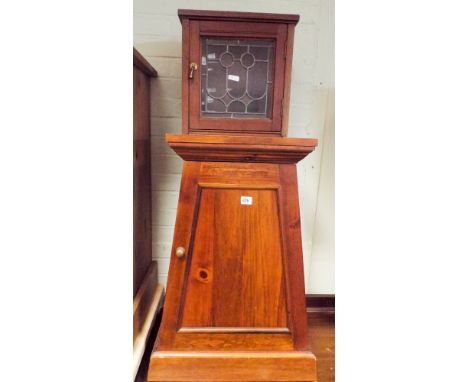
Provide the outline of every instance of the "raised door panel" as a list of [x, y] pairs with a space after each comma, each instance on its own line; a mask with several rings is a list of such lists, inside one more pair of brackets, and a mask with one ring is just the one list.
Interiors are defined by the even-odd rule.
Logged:
[[251, 332], [283, 329], [287, 331], [286, 297], [284, 271], [278, 205], [277, 189], [254, 189], [244, 188], [236, 189], [203, 187], [200, 193], [198, 215], [191, 254], [187, 260], [190, 264], [184, 284], [185, 294], [182, 299], [180, 331], [200, 329], [218, 331], [227, 329], [231, 332], [238, 330], [243, 331], [250, 328]]

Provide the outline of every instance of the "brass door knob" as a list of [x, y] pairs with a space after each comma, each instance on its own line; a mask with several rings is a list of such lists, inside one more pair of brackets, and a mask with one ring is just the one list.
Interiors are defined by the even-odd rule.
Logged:
[[176, 252], [175, 250], [175, 255], [179, 258], [183, 258], [185, 254], [185, 248], [181, 247], [177, 247]]

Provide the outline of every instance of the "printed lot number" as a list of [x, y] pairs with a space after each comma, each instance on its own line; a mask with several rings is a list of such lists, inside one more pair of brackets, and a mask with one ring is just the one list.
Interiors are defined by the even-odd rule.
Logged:
[[243, 205], [252, 205], [253, 199], [251, 196], [241, 196], [240, 201], [242, 206]]

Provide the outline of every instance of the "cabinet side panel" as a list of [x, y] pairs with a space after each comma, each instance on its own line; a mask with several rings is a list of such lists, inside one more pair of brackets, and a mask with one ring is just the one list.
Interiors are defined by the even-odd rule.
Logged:
[[174, 341], [181, 313], [179, 308], [183, 303], [184, 292], [183, 291], [185, 275], [188, 270], [188, 265], [187, 256], [180, 258], [176, 257], [175, 252], [178, 247], [184, 248], [187, 253], [190, 253], [193, 236], [194, 225], [196, 221], [197, 207], [199, 199], [199, 194], [198, 183], [200, 164], [196, 162], [184, 162], [182, 176], [174, 233], [166, 295], [164, 307], [164, 312], [155, 348], [159, 350], [164, 350], [171, 347]]
[[300, 215], [298, 195], [296, 165], [280, 165], [280, 214], [282, 221], [285, 255], [287, 262], [287, 275], [286, 279], [289, 286], [289, 297], [293, 336], [295, 349], [303, 351], [308, 349], [307, 326], [307, 316], [306, 312], [303, 261], [301, 231]]
[[133, 110], [133, 211], [133, 296], [135, 296], [148, 269], [152, 261], [151, 250], [151, 168], [150, 145], [150, 126], [149, 103], [149, 78], [142, 72], [134, 66], [133, 71]]

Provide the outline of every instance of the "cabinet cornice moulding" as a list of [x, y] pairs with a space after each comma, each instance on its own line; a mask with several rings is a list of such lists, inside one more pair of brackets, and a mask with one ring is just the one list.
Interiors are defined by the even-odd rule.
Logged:
[[271, 22], [276, 23], [297, 24], [299, 20], [300, 16], [296, 14], [279, 14], [267, 13], [245, 12], [219, 11], [187, 9], [186, 9], [178, 9], [178, 16], [181, 21], [184, 19], [209, 20], [218, 21], [247, 21], [265, 23]]
[[166, 134], [166, 141], [175, 152], [186, 161], [240, 162], [253, 163], [262, 163], [293, 164], [298, 162], [314, 150], [318, 143], [318, 139], [298, 138], [262, 137], [234, 136], [208, 135], [199, 136], [191, 135], [182, 135]]

